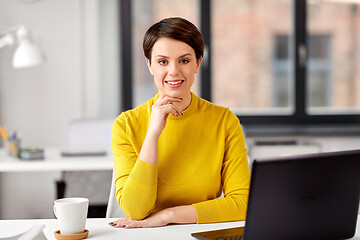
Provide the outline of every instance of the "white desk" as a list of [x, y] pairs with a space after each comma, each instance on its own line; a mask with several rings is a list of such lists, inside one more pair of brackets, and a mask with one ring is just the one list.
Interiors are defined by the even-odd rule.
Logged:
[[[143, 239], [170, 240], [180, 240], [193, 239], [190, 234], [194, 232], [212, 230], [230, 227], [235, 227], [244, 226], [244, 222], [234, 222], [211, 224], [199, 224], [177, 225], [173, 225], [164, 227], [156, 228], [130, 229], [114, 228], [108, 225], [108, 223], [116, 219], [87, 219], [86, 227], [89, 231], [89, 239], [95, 240], [99, 239], [104, 240], [108, 239], [111, 240], [118, 239], [125, 240], [130, 239], [139, 240]], [[0, 238], [3, 237], [15, 235], [23, 232], [36, 224], [45, 224], [46, 226], [43, 231], [48, 239], [55, 239], [53, 231], [58, 230], [57, 221], [56, 219], [52, 219], [48, 220], [0, 220]]]
[[[66, 171], [102, 171], [107, 170], [111, 171], [113, 168], [113, 162], [112, 153], [108, 152], [106, 156], [74, 157], [62, 157], [60, 149], [45, 149], [45, 160], [22, 160], [7, 155], [4, 149], [0, 149], [0, 219], [9, 216], [12, 218], [16, 217], [25, 218], [49, 218], [53, 216], [50, 210], [42, 212], [38, 209], [36, 210], [40, 214], [34, 214], [34, 210], [30, 208], [25, 208], [26, 204], [28, 206], [36, 204], [35, 209], [41, 206], [50, 206], [55, 198], [58, 198], [62, 195], [56, 195], [57, 191], [57, 186], [54, 182], [63, 179], [62, 174]], [[27, 194], [23, 199], [27, 204], [20, 203], [19, 195], [23, 194], [21, 189], [12, 190], [12, 186], [22, 186], [24, 178], [16, 178], [20, 175], [32, 176], [26, 184], [37, 184], [37, 191], [41, 191], [39, 195], [32, 192]], [[92, 204], [98, 204], [104, 201], [96, 199], [92, 200]], [[21, 204], [20, 208], [8, 210], [17, 204]], [[108, 196], [106, 188], [103, 188], [104, 194]], [[38, 179], [44, 177], [43, 183]], [[39, 178], [33, 177], [39, 175]], [[32, 197], [30, 195], [37, 195]]]
[[65, 157], [61, 156], [61, 151], [58, 149], [45, 149], [45, 160], [21, 160], [17, 158], [8, 156], [5, 152], [4, 149], [0, 149], [0, 172], [32, 172], [63, 171], [80, 171], [103, 170], [113, 170], [113, 161], [111, 152], [106, 154], [108, 155], [102, 156], [78, 157]]
[[[118, 239], [125, 240], [132, 239], [139, 240], [143, 239], [170, 240], [188, 240], [196, 238], [191, 237], [191, 233], [195, 232], [222, 229], [224, 228], [239, 227], [244, 226], [244, 221], [209, 224], [197, 224], [177, 225], [173, 225], [157, 228], [129, 229], [113, 228], [107, 224], [115, 219], [110, 219], [100, 218], [98, 219], [87, 219], [86, 227], [89, 231], [88, 239], [95, 240], [108, 240]], [[19, 234], [27, 230], [37, 224], [45, 224], [46, 226], [43, 231], [48, 239], [55, 239], [54, 235], [54, 231], [58, 230], [57, 221], [56, 219], [44, 219], [42, 220], [0, 220], [0, 237], [7, 237]], [[353, 239], [360, 240], [360, 223], [358, 220], [356, 235]]]

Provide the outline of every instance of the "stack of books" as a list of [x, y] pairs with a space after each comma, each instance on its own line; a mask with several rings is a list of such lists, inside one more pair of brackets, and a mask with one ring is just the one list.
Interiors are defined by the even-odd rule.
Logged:
[[25, 160], [35, 160], [44, 159], [44, 150], [39, 148], [20, 148], [19, 158]]

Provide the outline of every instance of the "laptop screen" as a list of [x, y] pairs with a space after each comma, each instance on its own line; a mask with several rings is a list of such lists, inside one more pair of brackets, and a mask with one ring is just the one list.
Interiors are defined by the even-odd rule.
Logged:
[[355, 233], [359, 204], [360, 180], [360, 150], [352, 150], [354, 151], [334, 152], [254, 160], [251, 181], [249, 200], [244, 238], [249, 239], [296, 239], [342, 239], [352, 237]]

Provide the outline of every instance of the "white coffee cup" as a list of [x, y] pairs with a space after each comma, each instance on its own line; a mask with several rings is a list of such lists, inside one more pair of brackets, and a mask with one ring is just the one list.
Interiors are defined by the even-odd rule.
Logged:
[[58, 224], [60, 229], [60, 233], [64, 235], [68, 235], [81, 233], [85, 231], [85, 227], [87, 216], [89, 200], [86, 198], [79, 198], [65, 198], [59, 199], [54, 201], [54, 206], [53, 210], [55, 215], [58, 220]]

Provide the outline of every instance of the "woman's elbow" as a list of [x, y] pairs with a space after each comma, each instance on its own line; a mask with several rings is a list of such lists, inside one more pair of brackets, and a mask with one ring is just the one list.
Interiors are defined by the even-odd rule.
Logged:
[[126, 215], [126, 216], [136, 220], [141, 220], [145, 218], [150, 214], [150, 210], [143, 208], [138, 205], [128, 204], [125, 203], [120, 200], [120, 206]]

